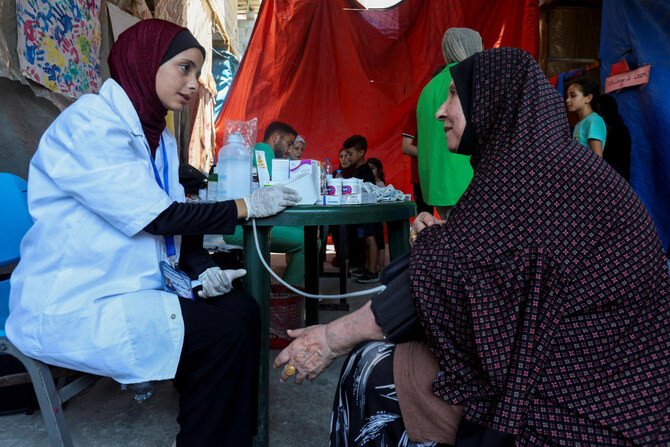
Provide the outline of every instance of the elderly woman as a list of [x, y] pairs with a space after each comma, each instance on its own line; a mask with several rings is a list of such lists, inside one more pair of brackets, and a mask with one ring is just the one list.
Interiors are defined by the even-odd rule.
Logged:
[[[281, 381], [296, 373], [296, 383], [316, 378], [337, 355], [342, 355], [363, 341], [376, 340], [354, 348], [343, 367], [332, 417], [331, 445], [428, 445], [455, 444], [461, 446], [530, 445], [668, 445], [670, 441], [670, 374], [670, 287], [662, 247], [651, 218], [630, 186], [593, 152], [571, 140], [562, 100], [530, 55], [518, 49], [503, 48], [481, 52], [451, 68], [453, 79], [447, 100], [436, 114], [444, 124], [449, 151], [470, 154], [475, 176], [444, 224], [423, 213], [414, 226], [414, 243], [406, 277], [411, 293], [401, 293], [402, 273], [383, 292], [359, 310], [329, 324], [290, 332], [297, 339], [274, 360], [275, 367], [288, 363], [281, 375]], [[412, 316], [406, 309], [415, 311], [422, 342], [392, 344], [412, 337]], [[402, 304], [407, 295], [414, 305]]]
[[297, 160], [301, 159], [305, 150], [306, 144], [304, 137], [300, 135], [298, 135], [295, 140], [292, 146], [288, 148], [289, 159], [293, 160]]

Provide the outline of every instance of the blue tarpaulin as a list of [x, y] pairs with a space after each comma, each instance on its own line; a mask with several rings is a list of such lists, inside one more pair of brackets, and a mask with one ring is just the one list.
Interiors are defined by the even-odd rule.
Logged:
[[216, 82], [217, 90], [216, 101], [214, 109], [214, 114], [216, 120], [220, 113], [230, 88], [235, 74], [239, 66], [239, 60], [232, 54], [225, 51], [219, 51], [215, 49], [212, 54], [213, 58], [212, 67], [212, 72]]
[[651, 65], [650, 83], [646, 85], [627, 88], [610, 93], [617, 99], [619, 111], [630, 131], [632, 140], [631, 163], [631, 184], [648, 209], [657, 227], [666, 251], [670, 243], [670, 12], [670, 3], [666, 0], [607, 0], [603, 2], [600, 48], [602, 86], [606, 85], [605, 78], [609, 76], [611, 65], [625, 59], [632, 70], [647, 65]]

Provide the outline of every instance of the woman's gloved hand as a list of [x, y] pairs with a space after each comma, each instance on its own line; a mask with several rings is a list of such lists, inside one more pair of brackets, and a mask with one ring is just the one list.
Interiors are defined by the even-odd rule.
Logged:
[[279, 184], [268, 187], [261, 187], [249, 196], [244, 198], [247, 209], [247, 218], [260, 218], [270, 216], [279, 213], [287, 207], [295, 205], [301, 200], [300, 194], [295, 190]]
[[222, 295], [229, 292], [232, 288], [232, 282], [233, 280], [243, 276], [247, 273], [245, 269], [229, 270], [223, 270], [218, 267], [211, 267], [199, 275], [198, 279], [202, 284], [202, 290], [198, 291], [198, 295], [203, 298], [207, 298]]

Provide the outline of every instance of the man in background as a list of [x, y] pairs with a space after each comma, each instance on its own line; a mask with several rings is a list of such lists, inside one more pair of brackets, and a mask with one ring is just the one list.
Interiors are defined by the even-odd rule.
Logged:
[[483, 49], [481, 36], [476, 31], [466, 28], [450, 28], [445, 32], [442, 42], [443, 55], [447, 66], [424, 87], [417, 104], [417, 129], [419, 138], [417, 149], [419, 176], [423, 198], [428, 204], [437, 207], [437, 211], [442, 219], [446, 219], [450, 210], [458, 201], [472, 179], [473, 174], [469, 156], [451, 153], [447, 148], [443, 124], [436, 119], [435, 114], [439, 107], [446, 101], [451, 80], [450, 67]]
[[[293, 145], [295, 140], [298, 135], [297, 131], [289, 125], [279, 121], [273, 121], [266, 129], [263, 141], [256, 144], [254, 150], [263, 150], [270, 175], [272, 175], [272, 159], [277, 158], [289, 159], [289, 150]], [[256, 159], [254, 156], [254, 166], [256, 166]]]

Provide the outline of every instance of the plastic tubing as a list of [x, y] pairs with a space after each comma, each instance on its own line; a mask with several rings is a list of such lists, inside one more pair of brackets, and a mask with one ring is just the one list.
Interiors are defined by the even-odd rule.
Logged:
[[331, 295], [320, 295], [310, 294], [299, 290], [282, 280], [271, 268], [266, 262], [260, 250], [257, 233], [256, 223], [256, 219], [252, 219], [252, 224], [255, 244], [258, 255], [263, 265], [268, 272], [283, 285], [292, 291], [307, 298], [320, 299], [336, 299], [360, 296], [363, 296], [383, 291], [386, 287], [384, 284], [374, 288], [345, 294]]

